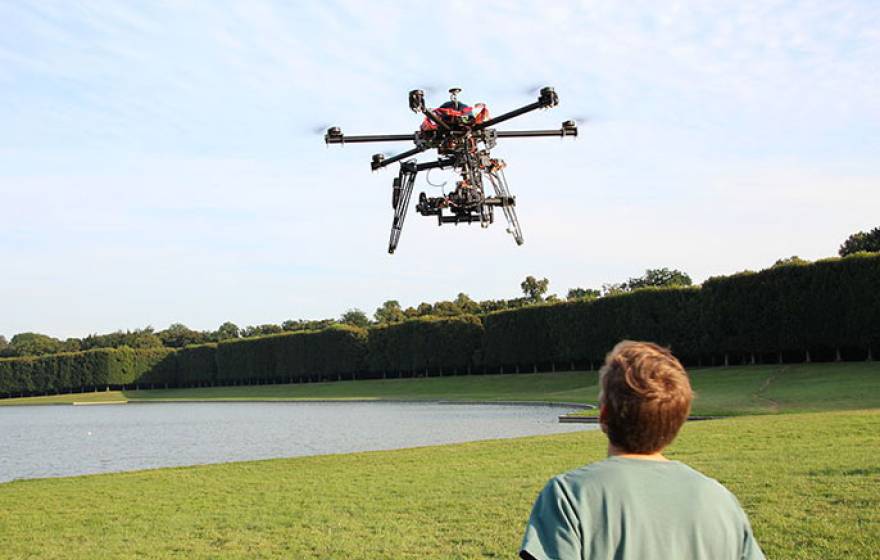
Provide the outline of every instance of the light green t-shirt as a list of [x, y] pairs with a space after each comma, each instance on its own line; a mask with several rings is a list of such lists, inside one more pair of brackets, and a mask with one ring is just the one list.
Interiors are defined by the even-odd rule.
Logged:
[[535, 502], [522, 544], [523, 558], [533, 557], [538, 560], [647, 560], [656, 559], [671, 560], [763, 560], [764, 556], [755, 540], [747, 517], [733, 494], [716, 481], [679, 462], [612, 457], [552, 478]]

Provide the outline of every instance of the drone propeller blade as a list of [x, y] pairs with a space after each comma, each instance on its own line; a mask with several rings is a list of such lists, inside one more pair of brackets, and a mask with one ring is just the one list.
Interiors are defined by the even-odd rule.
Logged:
[[420, 88], [424, 91], [426, 95], [434, 96], [442, 92], [444, 88], [436, 84], [429, 84], [431, 85], [424, 86]]
[[527, 95], [531, 97], [537, 96], [540, 92], [542, 88], [546, 86], [546, 83], [533, 83], [519, 90], [523, 95]]
[[308, 129], [312, 134], [317, 135], [324, 135], [327, 131], [333, 125], [328, 123], [318, 124], [312, 126]]

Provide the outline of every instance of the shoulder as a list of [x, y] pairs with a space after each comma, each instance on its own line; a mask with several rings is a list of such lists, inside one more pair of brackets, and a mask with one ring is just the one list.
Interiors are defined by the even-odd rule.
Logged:
[[735, 495], [725, 486], [719, 481], [683, 463], [678, 463], [682, 468], [682, 472], [692, 485], [696, 488], [707, 498], [713, 501], [713, 503], [726, 506], [738, 513], [743, 513], [741, 505]]
[[554, 477], [547, 483], [547, 490], [557, 494], [564, 494], [571, 502], [576, 503], [590, 501], [594, 498], [614, 489], [626, 485], [629, 475], [627, 468], [610, 460], [605, 459], [565, 472]]
[[603, 460], [589, 464], [583, 466], [563, 473], [556, 476], [551, 479], [549, 484], [553, 484], [565, 488], [581, 488], [588, 485], [598, 483], [613, 473], [607, 460]]

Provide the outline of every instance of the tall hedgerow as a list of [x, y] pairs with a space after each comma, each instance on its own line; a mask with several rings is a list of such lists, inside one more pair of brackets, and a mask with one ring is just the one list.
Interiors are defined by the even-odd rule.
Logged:
[[483, 328], [479, 317], [465, 315], [451, 318], [428, 317], [418, 318], [370, 329], [368, 337], [368, 357], [370, 370], [375, 373], [406, 373], [432, 371], [439, 373], [470, 372], [478, 361], [483, 335]]
[[880, 353], [880, 254], [858, 254], [811, 263], [793, 262], [759, 272], [748, 272], [707, 280], [702, 287], [649, 288], [597, 299], [538, 305], [491, 313], [483, 317], [422, 318], [369, 329], [347, 326], [226, 341], [176, 350], [116, 348], [33, 357], [0, 359], [0, 395], [89, 389], [95, 387], [159, 384], [246, 383], [262, 380], [332, 379], [362, 372], [463, 372], [480, 366], [508, 371], [573, 367], [599, 363], [614, 344], [623, 338], [651, 340], [671, 347], [678, 356], [690, 363], [714, 364], [772, 360], [851, 359], [877, 358]]
[[175, 384], [186, 386], [190, 385], [213, 384], [217, 379], [217, 343], [212, 343], [197, 345], [188, 345], [175, 352], [175, 371], [176, 375]]
[[220, 342], [217, 347], [217, 377], [220, 382], [247, 382], [251, 380], [290, 380], [320, 378], [353, 374], [364, 370], [366, 365], [366, 330], [357, 327], [345, 325], [337, 325], [318, 331], [304, 331]]

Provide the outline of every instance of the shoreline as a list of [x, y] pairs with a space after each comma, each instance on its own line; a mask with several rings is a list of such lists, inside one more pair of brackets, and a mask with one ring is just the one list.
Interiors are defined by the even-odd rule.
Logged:
[[27, 403], [17, 403], [5, 405], [12, 407], [73, 406], [121, 405], [126, 404], [202, 404], [221, 403], [225, 404], [244, 403], [333, 404], [356, 403], [379, 403], [386, 404], [390, 403], [413, 404], [470, 405], [482, 406], [487, 405], [512, 406], [537, 406], [586, 410], [594, 410], [598, 407], [592, 404], [568, 402], [515, 400], [511, 401], [428, 399], [394, 399], [372, 398], [254, 398], [205, 398], [201, 399], [185, 398], [156, 398], [107, 401], [83, 401], [61, 402]]

